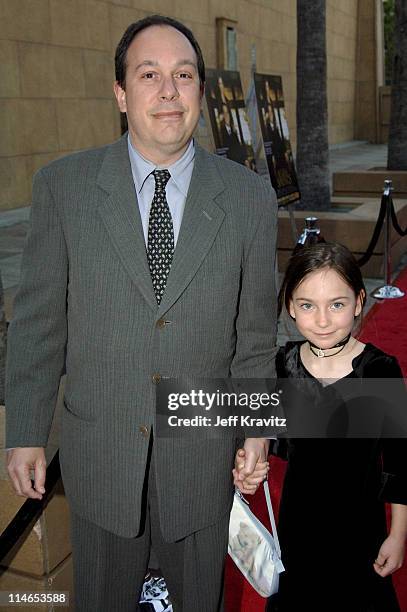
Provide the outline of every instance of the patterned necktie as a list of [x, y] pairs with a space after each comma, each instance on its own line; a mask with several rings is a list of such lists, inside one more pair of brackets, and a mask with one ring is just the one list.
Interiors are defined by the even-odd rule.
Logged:
[[152, 281], [158, 304], [160, 304], [165, 288], [167, 279], [171, 266], [174, 250], [174, 234], [171, 214], [167, 200], [165, 188], [167, 183], [170, 178], [170, 172], [166, 169], [161, 170], [156, 170], [152, 173], [155, 179], [155, 191], [151, 206], [149, 219], [147, 255]]

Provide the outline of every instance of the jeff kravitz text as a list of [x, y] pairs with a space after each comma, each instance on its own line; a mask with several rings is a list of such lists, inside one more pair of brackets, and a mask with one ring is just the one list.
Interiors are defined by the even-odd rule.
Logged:
[[284, 418], [272, 416], [265, 418], [257, 418], [240, 415], [231, 415], [228, 417], [223, 417], [217, 416], [215, 420], [212, 417], [202, 416], [201, 415], [190, 418], [182, 418], [172, 414], [168, 419], [168, 424], [172, 427], [256, 427], [286, 427], [286, 419]]

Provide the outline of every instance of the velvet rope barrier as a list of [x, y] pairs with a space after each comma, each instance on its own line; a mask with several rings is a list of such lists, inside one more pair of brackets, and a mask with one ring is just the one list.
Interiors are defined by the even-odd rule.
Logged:
[[357, 260], [359, 267], [364, 266], [368, 262], [371, 257], [373, 253], [379, 238], [382, 228], [386, 213], [386, 210], [389, 196], [384, 192], [381, 199], [381, 203], [379, 213], [373, 233], [367, 249], [365, 253], [362, 257]]
[[403, 231], [401, 228], [398, 222], [397, 215], [394, 206], [393, 200], [391, 200], [391, 215], [392, 223], [394, 228], [400, 236], [406, 236], [407, 234], [407, 229], [406, 227]]

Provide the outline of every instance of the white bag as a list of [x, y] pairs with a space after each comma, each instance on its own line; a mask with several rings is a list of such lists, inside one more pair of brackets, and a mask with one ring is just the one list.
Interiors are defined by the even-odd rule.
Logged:
[[277, 592], [279, 584], [279, 574], [285, 570], [281, 558], [281, 554], [267, 480], [264, 481], [264, 488], [272, 529], [272, 535], [250, 510], [248, 503], [240, 492], [236, 488], [230, 519], [228, 552], [239, 569], [252, 586], [261, 596], [266, 598]]

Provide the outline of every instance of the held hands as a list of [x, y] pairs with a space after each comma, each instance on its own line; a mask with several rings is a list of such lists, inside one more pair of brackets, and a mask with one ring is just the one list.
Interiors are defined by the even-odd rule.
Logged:
[[233, 470], [234, 484], [240, 490], [242, 494], [246, 494], [253, 495], [256, 491], [262, 481], [266, 479], [268, 474], [269, 466], [267, 458], [269, 443], [269, 439], [249, 438], [245, 442], [243, 448], [237, 451], [235, 459], [235, 469]]
[[402, 566], [405, 552], [405, 543], [404, 538], [399, 538], [390, 534], [384, 541], [380, 549], [375, 562], [374, 562], [373, 566], [376, 573], [383, 577], [393, 573]]
[[[46, 462], [44, 448], [40, 447], [22, 447], [7, 451], [7, 467], [9, 475], [16, 493], [23, 497], [41, 500], [45, 491]], [[30, 474], [31, 469], [34, 473], [34, 488], [32, 485]]]

